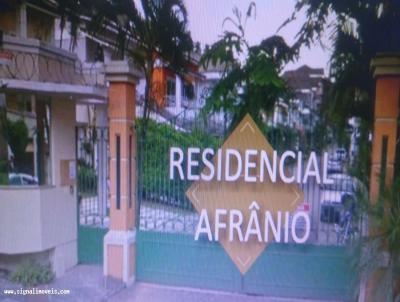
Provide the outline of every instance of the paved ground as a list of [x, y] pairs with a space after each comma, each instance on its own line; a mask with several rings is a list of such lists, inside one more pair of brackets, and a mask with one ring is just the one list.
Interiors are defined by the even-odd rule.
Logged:
[[137, 283], [136, 285], [124, 290], [112, 297], [106, 301], [113, 302], [143, 302], [141, 301], [150, 302], [194, 302], [272, 302], [307, 301], [307, 300], [275, 298], [226, 293], [222, 292], [181, 288], [164, 286], [144, 283]]
[[307, 301], [305, 300], [283, 299], [265, 297], [241, 295], [221, 292], [172, 287], [143, 283], [138, 283], [126, 289], [120, 282], [109, 280], [105, 280], [102, 275], [102, 270], [100, 266], [80, 265], [70, 271], [64, 276], [41, 288], [62, 290], [66, 289], [70, 290], [70, 294], [63, 296], [38, 296], [4, 295], [3, 289], [12, 289], [16, 290], [21, 289], [20, 285], [14, 284], [7, 280], [6, 275], [0, 275], [0, 302], [57, 302], [61, 301], [72, 302], [187, 302], [272, 302]]
[[6, 279], [4, 275], [0, 278], [0, 302], [57, 302], [61, 301], [74, 302], [100, 302], [107, 301], [107, 297], [111, 296], [125, 288], [119, 282], [108, 279], [106, 283], [106, 281], [102, 274], [102, 269], [100, 266], [82, 265], [78, 265], [62, 277], [55, 280], [49, 284], [44, 286], [40, 286], [40, 288], [62, 290], [69, 290], [71, 294], [65, 295], [52, 295], [47, 297], [42, 295], [32, 296], [29, 297], [20, 295], [4, 295], [4, 289], [9, 289], [18, 290], [22, 288], [20, 285], [12, 283]]

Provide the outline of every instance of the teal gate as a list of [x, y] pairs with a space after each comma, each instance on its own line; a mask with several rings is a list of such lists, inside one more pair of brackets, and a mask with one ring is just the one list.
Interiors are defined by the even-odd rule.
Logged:
[[[314, 182], [300, 185], [305, 197], [305, 206], [310, 213], [311, 227], [310, 237], [305, 245], [270, 243], [246, 274], [242, 275], [219, 243], [209, 242], [205, 237], [195, 242], [194, 235], [199, 216], [184, 193], [191, 183], [187, 181], [169, 179], [169, 148], [176, 145], [184, 150], [193, 146], [201, 148], [211, 147], [215, 150], [222, 145], [226, 128], [226, 115], [215, 114], [207, 118], [185, 110], [186, 117], [181, 114], [168, 123], [162, 124], [149, 120], [145, 140], [140, 139], [141, 121], [138, 122], [138, 190], [137, 245], [137, 280], [170, 285], [219, 290], [247, 294], [279, 297], [351, 301], [355, 300], [358, 293], [358, 277], [353, 259], [355, 259], [355, 237], [359, 237], [362, 221], [353, 217], [353, 225], [359, 225], [343, 236], [343, 226], [340, 222], [344, 207], [344, 200], [337, 205], [322, 204], [322, 196], [330, 195]], [[295, 132], [292, 128], [274, 124], [267, 124], [265, 131], [266, 137], [279, 154], [281, 150], [302, 150], [305, 155], [313, 148], [312, 136]], [[347, 192], [344, 182], [340, 180], [334, 184], [336, 191]], [[341, 195], [347, 200], [352, 197], [350, 193]], [[338, 195], [333, 192], [332, 197]]]
[[109, 219], [108, 188], [108, 129], [101, 127], [88, 127], [84, 126], [76, 128], [76, 147], [77, 169], [78, 235], [78, 263], [101, 264], [103, 260], [103, 238], [108, 230]]

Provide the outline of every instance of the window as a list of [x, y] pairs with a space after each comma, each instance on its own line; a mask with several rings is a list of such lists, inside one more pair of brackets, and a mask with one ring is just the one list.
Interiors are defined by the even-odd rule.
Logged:
[[167, 96], [175, 96], [176, 91], [176, 87], [175, 80], [171, 79], [167, 79]]
[[28, 6], [27, 9], [27, 32], [28, 38], [37, 39], [43, 42], [48, 43], [53, 43], [54, 27], [54, 17], [47, 13], [38, 10], [32, 7]]
[[0, 31], [3, 31], [5, 34], [10, 35], [16, 36], [17, 34], [17, 10], [16, 6], [12, 4], [2, 3], [2, 8], [0, 12]]
[[184, 83], [183, 90], [183, 98], [186, 100], [193, 100], [195, 97], [194, 85], [190, 83]]
[[96, 62], [104, 62], [104, 51], [102, 46], [98, 43], [92, 40], [87, 38], [86, 41], [86, 61], [89, 62], [93, 63]]
[[0, 132], [0, 185], [43, 185], [51, 183], [50, 146], [50, 102], [46, 99], [40, 99], [28, 94], [0, 94], [0, 99], [4, 100], [0, 104], [0, 117], [1, 121]]

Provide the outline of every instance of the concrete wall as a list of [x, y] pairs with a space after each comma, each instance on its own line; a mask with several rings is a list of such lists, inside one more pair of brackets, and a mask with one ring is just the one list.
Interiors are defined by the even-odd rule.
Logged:
[[0, 188], [0, 254], [12, 255], [30, 253], [49, 253], [51, 262], [56, 275], [59, 276], [77, 263], [77, 213], [76, 186], [61, 186], [60, 167], [60, 160], [73, 160], [75, 156], [75, 103], [67, 99], [52, 100], [51, 109], [51, 148], [52, 186], [9, 186]]
[[47, 246], [56, 243], [56, 247], [53, 254], [53, 267], [57, 275], [61, 274], [67, 269], [73, 266], [77, 263], [77, 210], [76, 185], [72, 187], [61, 187], [60, 172], [60, 160], [75, 160], [75, 123], [76, 125], [75, 103], [68, 99], [57, 99], [52, 102], [51, 111], [52, 115], [51, 124], [51, 146], [53, 177], [53, 183], [57, 188], [57, 190], [48, 190], [43, 195], [42, 201], [45, 205], [41, 210], [50, 209], [53, 215], [47, 215], [42, 218], [43, 228], [44, 245]]
[[[96, 122], [96, 126], [101, 127], [108, 127], [107, 107], [106, 105], [100, 104], [93, 105], [81, 104], [77, 104], [76, 107], [76, 121], [78, 125], [87, 125], [91, 122], [93, 122], [93, 118], [94, 118]], [[90, 115], [90, 120], [89, 118]]]
[[0, 189], [0, 253], [11, 254], [15, 254], [42, 251], [41, 239], [40, 206], [40, 189], [36, 188], [22, 187], [11, 187], [5, 187]]

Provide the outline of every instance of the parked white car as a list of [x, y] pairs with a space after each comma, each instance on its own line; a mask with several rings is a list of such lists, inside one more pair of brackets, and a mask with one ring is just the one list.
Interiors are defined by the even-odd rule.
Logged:
[[326, 223], [340, 223], [341, 213], [345, 207], [351, 211], [355, 211], [358, 194], [362, 194], [362, 196], [367, 196], [367, 191], [364, 185], [356, 178], [346, 174], [330, 174], [329, 178], [333, 180], [333, 184], [325, 184], [321, 185], [321, 197], [320, 202], [321, 208], [320, 217], [320, 221]]
[[9, 176], [9, 185], [38, 185], [38, 179], [35, 177], [31, 175], [22, 173], [10, 173]]

